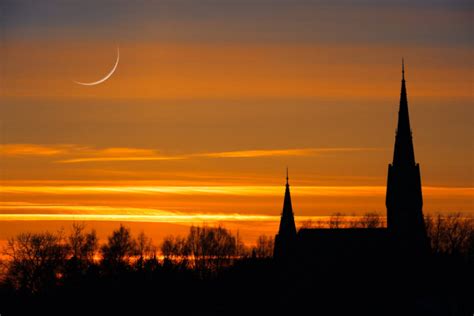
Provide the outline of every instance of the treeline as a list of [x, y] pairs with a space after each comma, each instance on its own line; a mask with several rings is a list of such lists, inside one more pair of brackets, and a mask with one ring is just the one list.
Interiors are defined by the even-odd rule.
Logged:
[[[36, 293], [66, 284], [70, 281], [89, 276], [96, 278], [121, 275], [128, 273], [153, 273], [159, 270], [182, 274], [191, 274], [200, 279], [213, 278], [223, 271], [233, 266], [236, 262], [248, 260], [271, 260], [273, 254], [274, 238], [263, 235], [258, 238], [253, 246], [245, 246], [238, 233], [234, 233], [222, 226], [213, 227], [207, 226], [191, 226], [186, 236], [166, 236], [160, 245], [155, 245], [151, 239], [142, 232], [134, 236], [129, 228], [122, 225], [111, 233], [104, 243], [100, 243], [95, 230], [87, 230], [84, 224], [74, 223], [68, 235], [61, 231], [54, 233], [22, 233], [8, 240], [7, 245], [3, 251], [4, 260], [1, 266], [2, 285], [15, 291], [27, 293]], [[474, 263], [474, 220], [457, 213], [445, 216], [425, 216], [425, 223], [433, 254], [439, 257], [460, 258]], [[385, 226], [385, 219], [375, 213], [369, 213], [361, 217], [347, 217], [339, 213], [331, 216], [328, 222], [303, 222], [300, 228], [324, 227], [329, 228], [379, 228]]]
[[167, 236], [158, 248], [151, 239], [141, 231], [135, 238], [130, 229], [122, 225], [109, 236], [104, 244], [100, 244], [95, 230], [86, 231], [86, 225], [74, 223], [68, 236], [62, 231], [54, 233], [47, 232], [39, 233], [21, 233], [8, 241], [3, 253], [6, 258], [2, 265], [2, 277], [3, 285], [20, 292], [36, 293], [61, 285], [71, 280], [92, 273], [95, 277], [124, 274], [131, 272], [152, 272], [165, 266], [184, 271], [191, 271], [203, 278], [211, 276], [228, 267], [236, 260], [247, 258], [262, 259], [271, 257], [273, 253], [273, 238], [262, 235], [257, 240], [255, 246], [249, 247], [245, 246], [238, 235], [223, 227], [191, 226], [187, 236]]

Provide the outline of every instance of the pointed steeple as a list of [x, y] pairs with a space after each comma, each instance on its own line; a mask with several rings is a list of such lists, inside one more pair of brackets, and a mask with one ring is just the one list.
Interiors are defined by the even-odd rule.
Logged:
[[393, 164], [396, 165], [415, 165], [415, 161], [412, 137], [409, 118], [408, 104], [405, 77], [404, 61], [402, 58], [402, 78], [399, 109], [398, 118], [398, 124], [396, 134], [396, 138], [394, 151]]
[[279, 234], [287, 236], [296, 236], [296, 228], [292, 206], [290, 191], [289, 181], [288, 174], [288, 169], [287, 167], [286, 181], [286, 185], [284, 201], [279, 230]]
[[287, 167], [286, 172], [286, 183], [285, 194], [282, 213], [278, 232], [275, 237], [274, 254], [274, 258], [285, 261], [286, 260], [293, 257], [295, 251], [297, 236], [296, 228], [292, 206], [289, 184], [288, 169]]
[[400, 98], [400, 106], [398, 116], [398, 122], [393, 159], [393, 163], [388, 165], [387, 189], [386, 196], [387, 218], [387, 225], [388, 231], [393, 235], [395, 243], [408, 254], [425, 253], [429, 246], [422, 212], [423, 202], [421, 181], [420, 166], [415, 161], [413, 142], [410, 126], [405, 76], [404, 62], [402, 58], [402, 82]]

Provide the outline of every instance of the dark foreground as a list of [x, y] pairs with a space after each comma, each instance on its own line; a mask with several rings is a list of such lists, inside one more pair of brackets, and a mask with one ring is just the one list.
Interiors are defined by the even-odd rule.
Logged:
[[106, 271], [103, 266], [90, 266], [85, 273], [73, 274], [63, 278], [61, 283], [50, 287], [37, 294], [26, 293], [3, 286], [1, 290], [0, 309], [1, 316], [18, 315], [89, 315], [96, 314], [111, 315], [115, 314], [132, 315], [279, 315], [284, 313], [294, 315], [473, 315], [474, 281], [472, 264], [462, 258], [436, 257], [414, 266], [410, 262], [398, 263], [355, 261], [334, 262], [316, 265], [312, 271], [304, 270], [297, 266], [293, 266], [285, 271], [270, 259], [242, 259], [218, 272], [201, 272], [169, 263], [151, 261], [136, 269], [128, 267]]

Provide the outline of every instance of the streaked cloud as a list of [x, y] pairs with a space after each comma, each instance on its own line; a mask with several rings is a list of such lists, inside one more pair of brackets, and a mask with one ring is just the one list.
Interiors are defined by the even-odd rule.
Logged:
[[53, 156], [62, 155], [70, 153], [74, 146], [72, 145], [50, 145], [28, 144], [0, 144], [0, 156]]
[[35, 220], [62, 221], [68, 220], [75, 221], [115, 221], [138, 222], [147, 222], [151, 223], [155, 222], [166, 223], [208, 223], [224, 221], [275, 221], [279, 220], [279, 216], [259, 215], [225, 214], [184, 214], [162, 215], [134, 215], [112, 214], [0, 214], [0, 221], [4, 220], [27, 221]]
[[153, 156], [133, 156], [111, 157], [102, 157], [80, 158], [68, 159], [59, 161], [57, 162], [64, 163], [76, 163], [97, 162], [103, 162], [126, 161], [156, 161], [177, 160], [186, 159], [186, 157], [180, 156], [161, 156], [155, 155]]
[[[6, 185], [0, 187], [4, 194], [62, 194], [66, 195], [97, 194], [171, 194], [194, 195], [227, 195], [250, 196], [282, 196], [282, 186], [219, 186], [217, 185], [211, 186], [122, 186], [118, 185], [114, 186], [11, 186]], [[377, 196], [385, 195], [386, 190], [386, 186], [292, 186], [292, 194], [296, 196], [354, 196], [358, 197]], [[424, 196], [469, 196], [474, 197], [474, 188], [470, 187], [436, 187], [424, 186], [423, 190]]]
[[120, 147], [100, 148], [94, 148], [92, 147], [74, 144], [39, 144], [17, 143], [15, 144], [0, 144], [0, 155], [8, 157], [9, 156], [61, 156], [79, 154], [99, 154], [103, 156], [128, 155], [150, 155], [155, 154], [155, 150], [136, 148], [124, 148]]
[[150, 160], [167, 160], [182, 159], [181, 157], [175, 156], [168, 156], [160, 155], [157, 150], [138, 148], [115, 147], [105, 148], [96, 148], [88, 146], [84, 146], [73, 144], [59, 144], [55, 145], [33, 144], [6, 144], [0, 146], [0, 156], [5, 157], [38, 156], [70, 157], [79, 157], [77, 158], [66, 159], [58, 162], [70, 163], [94, 161], [122, 161], [133, 160], [137, 161]]
[[269, 157], [292, 156], [310, 156], [328, 153], [355, 152], [366, 151], [379, 151], [384, 148], [356, 147], [323, 148], [270, 149], [242, 150], [233, 151], [193, 153], [178, 155], [165, 155], [156, 150], [139, 148], [123, 148], [119, 147], [103, 148], [95, 148], [84, 146], [68, 144], [64, 145], [47, 145], [25, 144], [7, 144], [0, 147], [0, 155], [4, 157], [31, 156], [47, 156], [72, 157], [55, 161], [61, 163], [111, 162], [116, 161], [152, 161], [177, 160], [199, 158], [252, 158]]
[[199, 158], [254, 158], [269, 157], [292, 156], [311, 156], [326, 153], [348, 152], [365, 151], [371, 151], [382, 150], [378, 148], [304, 148], [302, 149], [273, 149], [251, 150], [231, 151], [223, 152], [195, 153], [183, 155], [171, 156], [161, 155], [157, 153], [152, 153], [146, 156], [129, 156], [99, 157], [77, 158], [62, 160], [58, 162], [65, 163], [103, 162], [120, 161], [148, 161], [177, 160]]
[[221, 152], [200, 154], [192, 155], [200, 157], [223, 158], [255, 158], [260, 157], [283, 156], [308, 156], [326, 153], [348, 152], [367, 151], [374, 151], [381, 150], [381, 148], [353, 148], [349, 147], [345, 148], [343, 147], [341, 148], [316, 148], [294, 149], [270, 150], [249, 150], [235, 151]]
[[[0, 220], [63, 220], [126, 221], [153, 222], [188, 223], [227, 221], [257, 221], [261, 220], [270, 221], [277, 221], [280, 216], [274, 216], [258, 214], [216, 213], [183, 212], [163, 210], [159, 209], [116, 206], [90, 205], [41, 204], [36, 203], [9, 202], [0, 204]], [[6, 210], [11, 213], [5, 214]], [[24, 211], [29, 211], [29, 213], [24, 213]]]
[[[18, 180], [11, 183], [7, 181], [0, 186], [2, 197], [0, 204], [0, 221], [17, 220], [26, 222], [30, 220], [54, 221], [67, 220], [158, 222], [178, 223], [232, 221], [246, 222], [269, 221], [276, 221], [280, 215], [285, 183], [279, 185], [212, 185], [204, 183], [200, 185], [154, 185], [153, 181], [120, 183], [108, 182], [89, 183], [47, 182], [46, 186], [40, 182], [22, 184]], [[361, 215], [368, 211], [385, 213], [384, 201], [386, 189], [385, 185], [365, 186], [322, 186], [293, 184], [291, 189], [295, 214], [299, 216], [323, 216], [338, 212]], [[472, 213], [472, 200], [474, 196], [474, 187], [440, 187], [424, 186], [423, 190], [424, 200], [424, 211], [430, 213], [451, 211]]]

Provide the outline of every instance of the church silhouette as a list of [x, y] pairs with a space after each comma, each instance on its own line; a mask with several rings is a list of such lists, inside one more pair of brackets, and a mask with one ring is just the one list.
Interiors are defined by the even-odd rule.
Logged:
[[393, 161], [388, 167], [387, 189], [386, 194], [387, 228], [302, 228], [297, 231], [294, 218], [287, 171], [285, 195], [278, 233], [275, 237], [274, 256], [276, 262], [296, 264], [304, 270], [311, 271], [317, 265], [348, 261], [372, 263], [376, 260], [386, 260], [393, 257], [399, 258], [419, 259], [429, 254], [429, 242], [426, 232], [422, 210], [422, 192], [420, 170], [419, 164], [415, 160], [412, 133], [410, 126], [404, 64], [402, 59], [402, 73], [401, 90], [398, 117], [398, 124], [396, 132]]

